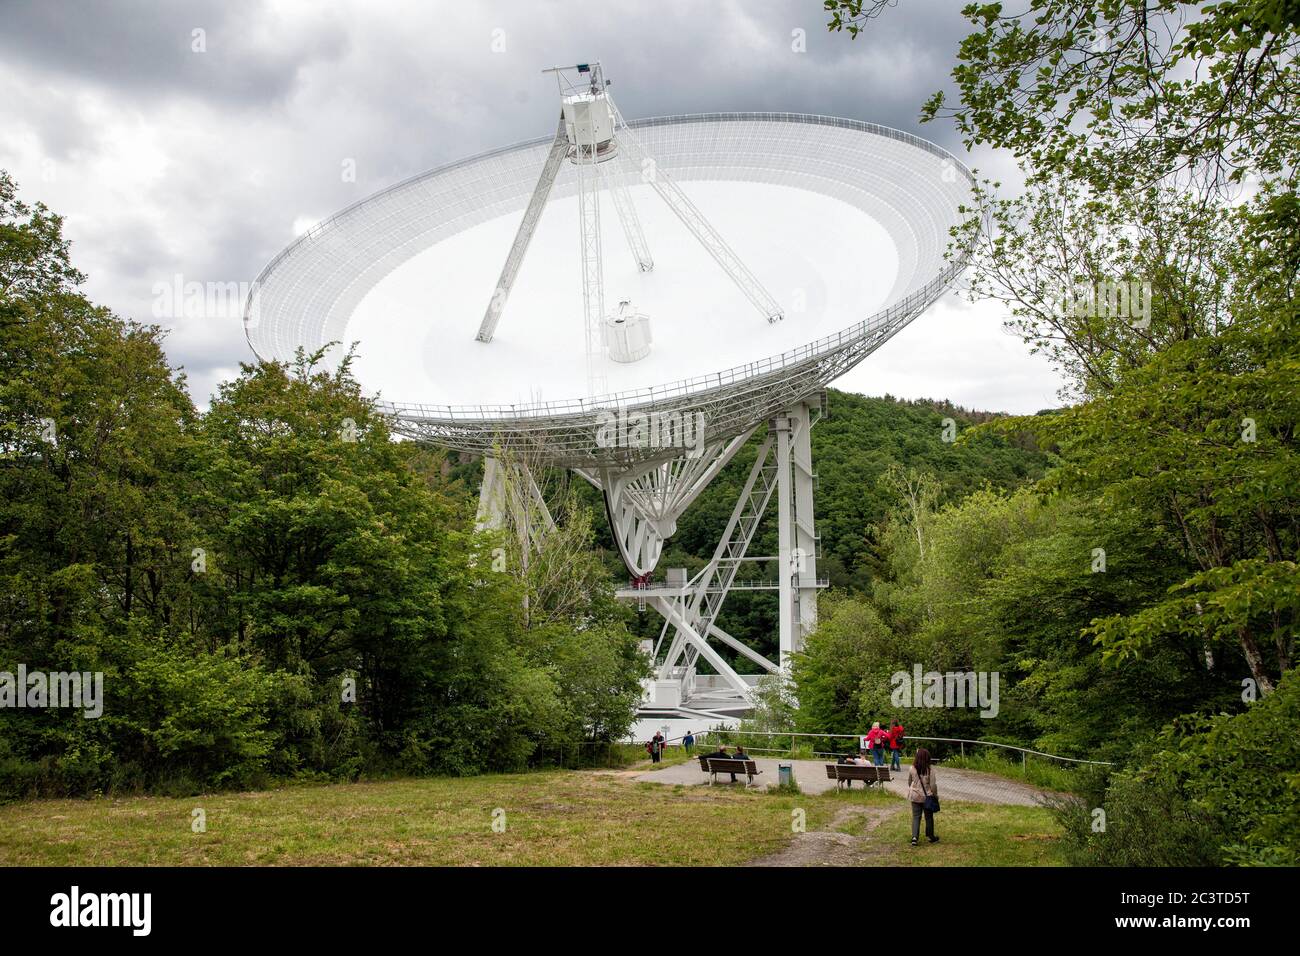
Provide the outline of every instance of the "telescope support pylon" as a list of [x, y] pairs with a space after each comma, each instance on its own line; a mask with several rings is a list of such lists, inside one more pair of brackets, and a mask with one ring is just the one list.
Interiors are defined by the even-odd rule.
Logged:
[[[617, 593], [620, 599], [653, 608], [665, 621], [651, 655], [655, 665], [655, 697], [664, 687], [675, 688], [676, 705], [712, 709], [748, 705], [753, 685], [733, 669], [710, 642], [722, 643], [772, 674], [788, 668], [791, 654], [801, 649], [806, 635], [817, 625], [816, 592], [827, 585], [816, 574], [817, 547], [814, 516], [815, 474], [812, 470], [810, 432], [823, 413], [823, 396], [819, 395], [800, 401], [769, 420], [766, 433], [710, 562], [690, 580], [670, 569], [666, 583], [637, 580]], [[731, 590], [777, 590], [780, 613], [778, 625], [779, 663], [769, 660], [719, 627], [716, 621]], [[753, 557], [748, 553], [773, 498], [777, 501], [778, 555]], [[775, 563], [775, 580], [737, 580], [741, 563]], [[717, 675], [702, 686], [695, 670], [702, 656]]]

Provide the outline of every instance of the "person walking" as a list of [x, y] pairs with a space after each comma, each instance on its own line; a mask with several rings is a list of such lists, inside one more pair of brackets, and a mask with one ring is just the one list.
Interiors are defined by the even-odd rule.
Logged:
[[885, 765], [884, 755], [888, 732], [883, 730], [878, 722], [873, 722], [871, 730], [866, 734], [868, 746], [872, 753], [873, 764], [878, 767]]
[[683, 740], [683, 744], [686, 752], [689, 756], [693, 753], [693, 749], [695, 742], [695, 738], [692, 731], [688, 731]]
[[900, 764], [904, 738], [904, 727], [896, 718], [892, 723], [889, 733], [889, 738], [891, 761], [891, 770], [896, 772], [901, 770]]
[[912, 827], [911, 846], [918, 846], [920, 821], [924, 815], [927, 841], [934, 844], [940, 840], [934, 833], [934, 813], [939, 812], [938, 791], [933, 768], [928, 749], [920, 748], [916, 753], [913, 763], [909, 768], [907, 780], [907, 792], [912, 808]]
[[656, 764], [660, 762], [665, 739], [661, 733], [657, 731], [647, 745], [647, 749], [651, 755], [652, 763]]

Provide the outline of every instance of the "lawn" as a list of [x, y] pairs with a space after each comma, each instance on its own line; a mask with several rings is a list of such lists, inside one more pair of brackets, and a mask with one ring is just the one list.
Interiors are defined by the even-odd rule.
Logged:
[[1059, 848], [1060, 829], [1046, 809], [1039, 807], [989, 805], [953, 800], [945, 801], [942, 812], [935, 817], [936, 834], [941, 838], [935, 845], [925, 841], [923, 819], [919, 847], [910, 847], [911, 805], [884, 791], [827, 793], [824, 798], [839, 803], [842, 810], [846, 802], [865, 807], [884, 815], [878, 826], [868, 829], [868, 816], [839, 814], [840, 819], [831, 828], [863, 839], [868, 864], [884, 866], [1057, 866], [1065, 864]]
[[1059, 866], [1065, 863], [1059, 849], [1060, 830], [1046, 809], [1038, 807], [1003, 806], [947, 801], [934, 821], [939, 843], [929, 844], [926, 840], [922, 820], [919, 847], [910, 847], [911, 808], [884, 821], [875, 835], [893, 848], [891, 856], [881, 862], [887, 865], [939, 866]]
[[[874, 831], [860, 836], [884, 865], [996, 864], [1033, 865], [1056, 863], [1054, 827], [1043, 809], [949, 803], [940, 817], [941, 844], [913, 849], [906, 846], [910, 816], [903, 801], [885, 794], [779, 795], [728, 787], [672, 786], [634, 781], [625, 773], [559, 770], [468, 778], [431, 778], [334, 785], [304, 785], [259, 792], [218, 794], [188, 798], [137, 797], [116, 799], [35, 801], [0, 806], [0, 865], [737, 865], [781, 850], [793, 840], [792, 813], [802, 809], [807, 831], [827, 828], [846, 804], [860, 803], [893, 811]], [[206, 814], [206, 832], [192, 831], [193, 810]]]

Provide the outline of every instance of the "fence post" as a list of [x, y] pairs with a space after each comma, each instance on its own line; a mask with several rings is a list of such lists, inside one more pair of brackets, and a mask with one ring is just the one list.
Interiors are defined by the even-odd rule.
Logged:
[[964, 759], [965, 753], [964, 746], [964, 742], [963, 740], [960, 744], [961, 750], [961, 755]]

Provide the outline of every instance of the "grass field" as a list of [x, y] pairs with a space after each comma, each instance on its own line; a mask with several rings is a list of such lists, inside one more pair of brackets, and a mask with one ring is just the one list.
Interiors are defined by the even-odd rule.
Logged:
[[[783, 850], [793, 841], [792, 812], [802, 809], [807, 830], [825, 829], [848, 807], [870, 807], [885, 818], [869, 833], [854, 834], [882, 865], [1049, 865], [1057, 863], [1055, 829], [1044, 809], [948, 803], [939, 818], [942, 842], [913, 849], [907, 845], [910, 816], [903, 801], [885, 794], [776, 795], [727, 787], [686, 787], [637, 782], [618, 772], [561, 771], [465, 778], [433, 778], [336, 785], [316, 785], [178, 799], [153, 797], [25, 802], [0, 807], [0, 865], [736, 865]], [[206, 814], [206, 832], [192, 832], [193, 810]], [[853, 833], [851, 819], [838, 829]]]
[[909, 846], [911, 819], [910, 809], [887, 819], [876, 834], [885, 845], [896, 847], [887, 862], [894, 865], [938, 866], [1057, 866], [1065, 864], [1058, 848], [1059, 830], [1047, 810], [1038, 807], [996, 806], [948, 801], [935, 821], [939, 844], [927, 844], [922, 820], [921, 845], [915, 848]]

